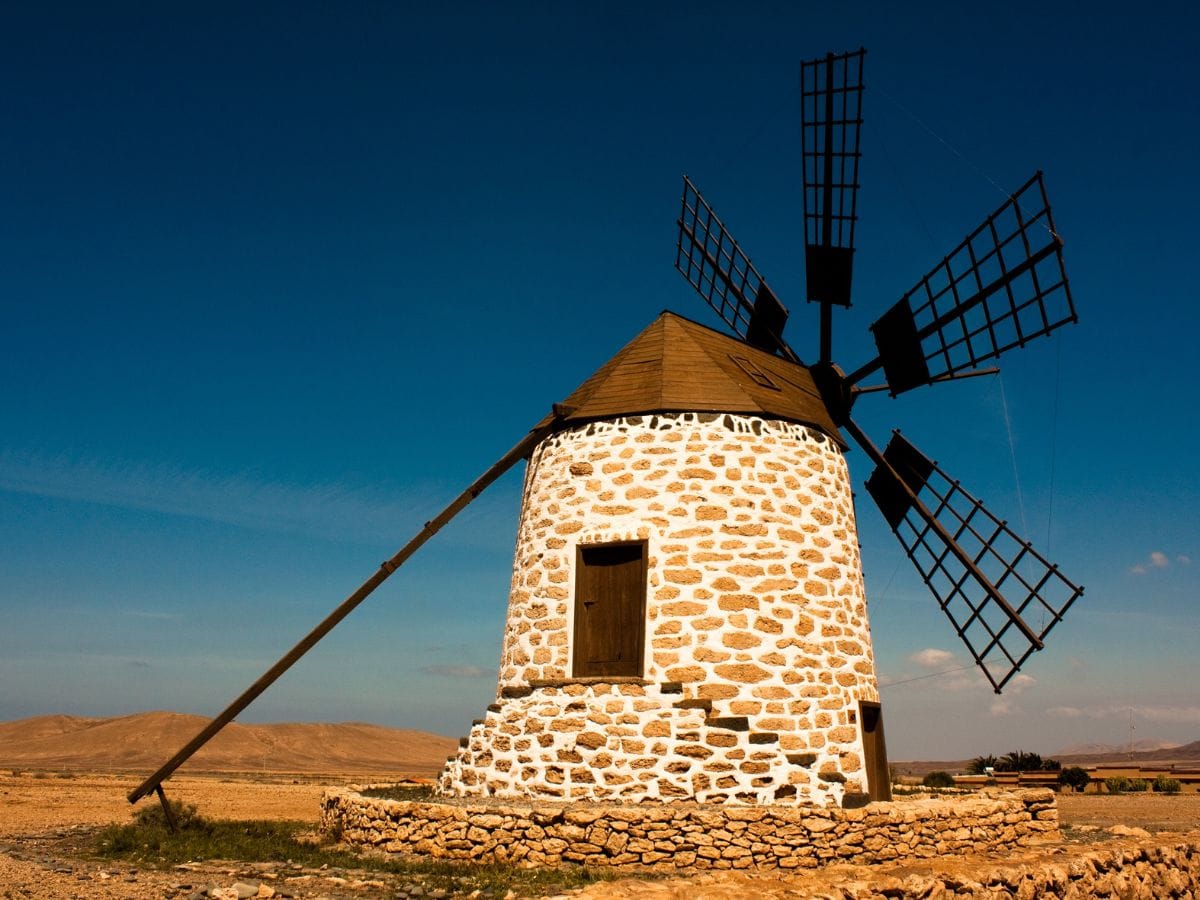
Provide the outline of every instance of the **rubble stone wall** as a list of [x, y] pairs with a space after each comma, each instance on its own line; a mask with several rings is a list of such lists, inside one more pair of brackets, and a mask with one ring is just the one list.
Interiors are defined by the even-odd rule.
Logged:
[[570, 862], [592, 866], [654, 866], [681, 869], [799, 869], [838, 863], [872, 863], [1003, 849], [1058, 835], [1058, 814], [1053, 792], [1043, 789], [963, 799], [938, 799], [874, 804], [857, 809], [678, 804], [521, 804], [465, 801], [440, 803], [373, 799], [351, 789], [327, 791], [323, 798], [322, 827], [349, 843], [388, 852], [446, 859], [550, 865]]
[[[722, 414], [683, 413], [599, 421], [558, 432], [539, 444], [527, 469], [496, 702], [473, 728], [440, 778], [439, 791], [452, 796], [616, 800], [652, 799], [836, 805], [867, 790], [858, 703], [878, 699], [849, 478], [838, 444], [817, 429], [791, 422]], [[605, 680], [572, 678], [575, 570], [579, 546], [622, 541], [645, 541], [647, 564], [646, 635], [641, 677]]]

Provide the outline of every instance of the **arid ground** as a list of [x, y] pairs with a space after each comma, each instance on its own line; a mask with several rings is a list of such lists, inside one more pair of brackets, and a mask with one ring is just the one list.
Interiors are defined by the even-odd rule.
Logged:
[[[112, 720], [84, 720], [58, 716], [0, 725], [0, 898], [63, 898], [192, 897], [211, 887], [232, 890], [233, 884], [258, 885], [259, 896], [310, 898], [401, 896], [414, 886], [399, 876], [359, 870], [306, 869], [297, 864], [256, 864], [208, 861], [161, 871], [95, 857], [96, 835], [105, 824], [130, 822], [132, 809], [125, 796], [193, 733], [200, 719], [158, 713]], [[455, 742], [445, 737], [359, 725], [236, 726], [195, 770], [187, 766], [165, 784], [169, 798], [193, 805], [211, 819], [273, 819], [317, 823], [321, 793], [328, 787], [432, 776]], [[728, 872], [648, 879], [632, 876], [570, 892], [587, 897], [688, 898], [804, 897], [838, 885], [858, 884], [869, 875], [946, 874], [971, 877], [992, 868], [1050, 860], [1060, 862], [1087, 848], [1148, 841], [1200, 843], [1200, 794], [1059, 795], [1063, 840], [1006, 854], [951, 858], [874, 867], [839, 866], [797, 874]]]
[[[132, 810], [124, 796], [140, 779], [133, 775], [34, 772], [0, 774], [0, 898], [63, 898], [187, 897], [208, 885], [255, 881], [265, 885], [262, 895], [306, 897], [360, 897], [391, 896], [402, 887], [395, 878], [360, 873], [305, 871], [284, 865], [264, 867], [208, 862], [183, 870], [140, 870], [87, 856], [99, 825], [128, 821]], [[967, 873], [986, 866], [1015, 865], [1047, 857], [1062, 859], [1074, 846], [1137, 840], [1107, 831], [1112, 826], [1143, 828], [1163, 841], [1190, 831], [1192, 840], [1200, 840], [1200, 794], [1170, 796], [1149, 794], [1106, 796], [1066, 794], [1059, 799], [1066, 841], [998, 857], [960, 858], [876, 868], [901, 877], [913, 872]], [[327, 787], [355, 780], [352, 775], [319, 777], [195, 775], [175, 777], [167, 785], [169, 797], [196, 805], [203, 815], [235, 819], [289, 819], [316, 823], [321, 793]], [[581, 892], [585, 897], [720, 898], [807, 896], [825, 887], [863, 878], [863, 869], [840, 866], [813, 873], [796, 875], [728, 873], [703, 874], [684, 879], [647, 880], [634, 877], [588, 887]]]

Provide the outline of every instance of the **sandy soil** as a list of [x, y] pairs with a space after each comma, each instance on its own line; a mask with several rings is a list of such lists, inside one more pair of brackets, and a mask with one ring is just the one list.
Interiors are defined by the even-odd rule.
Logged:
[[[63, 898], [185, 897], [208, 884], [253, 879], [262, 882], [264, 897], [270, 890], [298, 897], [355, 897], [392, 895], [396, 884], [318, 872], [265, 871], [261, 868], [214, 863], [190, 870], [150, 872], [94, 861], [71, 849], [88, 845], [89, 833], [98, 825], [128, 821], [132, 809], [124, 797], [140, 780], [140, 776], [29, 774], [14, 775], [0, 774], [0, 898]], [[903, 877], [909, 873], [947, 871], [960, 874], [982, 866], [1019, 864], [1070, 853], [1075, 845], [1137, 839], [1112, 837], [1105, 829], [1116, 824], [1143, 828], [1155, 834], [1158, 841], [1174, 841], [1189, 831], [1191, 840], [1200, 840], [1200, 794], [1099, 796], [1061, 795], [1060, 812], [1067, 841], [998, 856], [944, 859], [925, 863], [878, 867], [873, 870]], [[316, 822], [322, 790], [360, 779], [349, 776], [305, 779], [279, 778], [234, 779], [227, 776], [191, 776], [174, 778], [165, 785], [169, 797], [197, 805], [203, 815], [233, 819], [270, 818]], [[582, 892], [585, 897], [664, 898], [720, 898], [807, 896], [833, 884], [846, 884], [863, 877], [863, 869], [843, 866], [801, 875], [714, 873], [657, 882], [633, 878], [596, 885]]]

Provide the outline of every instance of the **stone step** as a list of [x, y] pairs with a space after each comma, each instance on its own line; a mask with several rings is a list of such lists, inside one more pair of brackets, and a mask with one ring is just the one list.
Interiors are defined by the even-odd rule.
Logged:
[[486, 719], [473, 719], [472, 722], [472, 727], [483, 725]]
[[672, 706], [678, 709], [701, 709], [707, 714], [711, 712], [713, 704], [712, 699], [683, 699], [673, 703]]
[[464, 749], [468, 747], [469, 743], [469, 737], [465, 736], [459, 738], [459, 747]]
[[786, 756], [788, 762], [793, 765], [802, 766], [806, 767], [811, 765], [816, 761], [817, 755], [814, 753], [793, 753]]
[[488, 704], [487, 710], [490, 712], [500, 712], [503, 708], [501, 704], [496, 703]]
[[772, 732], [754, 732], [749, 735], [749, 743], [754, 744], [763, 744], [778, 743], [780, 734]]
[[749, 721], [747, 716], [734, 716], [720, 717], [708, 716], [705, 721], [705, 725], [709, 727], [737, 731], [749, 731]]
[[662, 682], [660, 685], [660, 691], [664, 694], [681, 694], [683, 690], [682, 682]]

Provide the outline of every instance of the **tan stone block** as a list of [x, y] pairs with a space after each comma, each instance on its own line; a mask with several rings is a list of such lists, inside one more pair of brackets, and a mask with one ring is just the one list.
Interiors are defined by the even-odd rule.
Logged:
[[712, 581], [712, 587], [717, 590], [725, 592], [736, 592], [740, 590], [740, 584], [735, 580], [727, 576], [722, 576]]
[[730, 698], [738, 695], [738, 688], [732, 685], [712, 683], [705, 683], [697, 686], [696, 691], [698, 697], [702, 699], [710, 699], [717, 700]]
[[643, 737], [669, 737], [671, 733], [670, 723], [662, 720], [655, 720], [646, 723], [642, 730]]
[[766, 536], [769, 532], [766, 525], [754, 523], [748, 523], [737, 525], [721, 525], [722, 534], [737, 535], [745, 537], [755, 537]]
[[726, 646], [736, 649], [743, 650], [759, 646], [763, 640], [752, 633], [741, 631], [727, 633], [722, 636], [722, 643]]
[[692, 654], [693, 658], [697, 661], [707, 663], [718, 663], [725, 662], [731, 658], [731, 654], [727, 652], [717, 650], [704, 646], [700, 646], [695, 649]]
[[857, 729], [851, 726], [841, 726], [830, 730], [827, 736], [829, 740], [840, 743], [850, 743], [856, 741], [858, 737]]
[[804, 590], [810, 597], [825, 597], [828, 593], [828, 585], [823, 582], [810, 579], [804, 583]]
[[699, 583], [702, 579], [702, 573], [696, 569], [686, 568], [678, 568], [676, 569], [665, 569], [663, 573], [664, 580], [678, 584], [694, 584]]
[[754, 683], [765, 680], [771, 676], [770, 672], [757, 665], [749, 663], [739, 663], [715, 666], [715, 671], [718, 677], [738, 683]]
[[787, 663], [787, 659], [781, 654], [777, 652], [769, 652], [759, 657], [759, 661], [764, 665], [775, 667], [784, 667]]
[[[740, 701], [732, 701], [729, 705], [729, 713], [736, 716], [746, 715], [747, 716], [757, 716], [762, 710], [763, 704], [757, 701], [738, 700]], [[757, 727], [769, 727], [758, 723]]]
[[689, 624], [694, 630], [701, 631], [709, 631], [721, 628], [726, 624], [723, 618], [712, 616], [692, 620]]
[[684, 666], [668, 669], [666, 673], [668, 680], [683, 682], [694, 682], [703, 681], [706, 676], [706, 671], [700, 666], [692, 665], [694, 666]]
[[694, 616], [699, 615], [707, 611], [707, 606], [701, 603], [685, 600], [682, 600], [666, 604], [660, 609], [663, 616]]
[[656, 628], [654, 634], [657, 635], [672, 635], [680, 633], [682, 626], [678, 620], [667, 620], [660, 623]]
[[712, 529], [707, 526], [694, 526], [677, 531], [672, 532], [669, 537], [675, 539], [689, 539], [707, 536], [712, 534]]
[[758, 610], [760, 603], [758, 598], [750, 594], [730, 593], [720, 595], [718, 599], [718, 605], [720, 609], [728, 611], [738, 611], [746, 609]]
[[705, 741], [709, 746], [726, 748], [737, 746], [738, 739], [736, 735], [728, 732], [714, 731], [706, 736]]
[[775, 686], [760, 686], [753, 689], [751, 692], [753, 696], [763, 699], [786, 699], [792, 696], [792, 692], [785, 687]]
[[784, 592], [791, 591], [798, 586], [799, 582], [791, 578], [766, 578], [752, 588], [753, 592], [762, 594], [769, 593]]
[[749, 564], [738, 564], [729, 567], [728, 570], [730, 574], [742, 577], [759, 577], [765, 574], [765, 570], [762, 566]]
[[651, 642], [652, 649], [658, 651], [675, 650], [690, 644], [692, 639], [691, 635], [671, 635], [667, 636], [656, 636], [652, 637]]
[[755, 621], [754, 628], [758, 631], [768, 634], [781, 634], [783, 630], [783, 626], [777, 621], [773, 619], [760, 616]]
[[593, 474], [594, 469], [591, 462], [581, 461], [570, 464], [569, 469], [570, 473], [575, 476], [585, 476]]
[[656, 652], [652, 654], [653, 664], [659, 667], [666, 667], [675, 665], [679, 663], [681, 659], [680, 654], [676, 652]]

